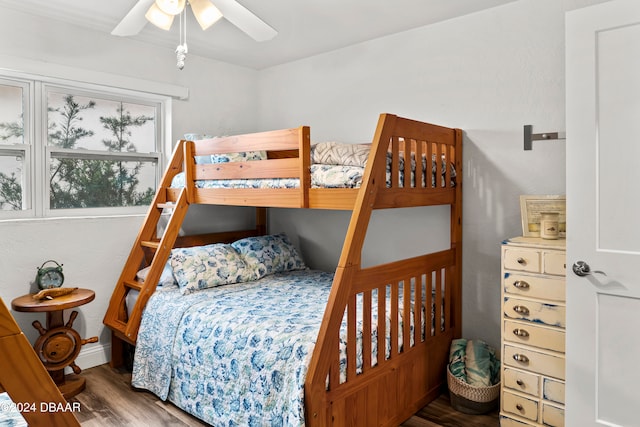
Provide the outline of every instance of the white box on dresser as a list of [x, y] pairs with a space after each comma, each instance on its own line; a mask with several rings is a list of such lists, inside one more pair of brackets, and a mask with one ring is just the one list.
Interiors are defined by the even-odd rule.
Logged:
[[501, 348], [502, 356], [500, 422], [502, 427], [543, 426], [564, 427], [565, 331], [565, 289], [566, 259], [564, 239], [550, 240], [528, 237], [516, 237], [503, 241], [501, 250], [502, 268], [501, 302], [502, 314]]

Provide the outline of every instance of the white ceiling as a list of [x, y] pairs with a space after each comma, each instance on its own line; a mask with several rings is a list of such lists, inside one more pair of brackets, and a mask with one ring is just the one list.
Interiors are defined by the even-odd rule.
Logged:
[[[201, 30], [192, 15], [188, 12], [187, 35], [189, 53], [256, 69], [261, 69], [344, 47], [368, 40], [438, 22], [508, 3], [516, 0], [237, 0], [243, 5], [279, 32], [271, 41], [257, 42], [250, 38], [229, 22], [223, 19], [206, 31]], [[0, 7], [6, 7], [107, 33], [111, 31], [138, 0], [0, 0]], [[130, 38], [162, 46], [172, 53], [179, 42], [178, 23], [177, 19], [168, 33], [148, 23], [140, 34]]]

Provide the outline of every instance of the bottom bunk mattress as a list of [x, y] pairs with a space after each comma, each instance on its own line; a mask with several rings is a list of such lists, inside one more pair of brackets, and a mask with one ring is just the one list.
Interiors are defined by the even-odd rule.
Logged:
[[[215, 426], [304, 426], [304, 386], [307, 370], [324, 313], [334, 274], [312, 270], [300, 270], [271, 275], [256, 281], [223, 286], [182, 295], [177, 286], [159, 287], [147, 303], [139, 330], [133, 368], [132, 386], [152, 391], [163, 400], [168, 399], [182, 409]], [[345, 331], [341, 340], [341, 381], [345, 380], [346, 355]], [[376, 363], [377, 332], [372, 330], [372, 365]], [[358, 373], [362, 363], [361, 345], [357, 345], [358, 351]], [[374, 295], [373, 324], [377, 323], [376, 299]], [[390, 347], [390, 337], [386, 336], [387, 352]], [[402, 307], [402, 291], [398, 305]], [[426, 333], [422, 322], [422, 337]], [[360, 332], [358, 342], [363, 339]]]

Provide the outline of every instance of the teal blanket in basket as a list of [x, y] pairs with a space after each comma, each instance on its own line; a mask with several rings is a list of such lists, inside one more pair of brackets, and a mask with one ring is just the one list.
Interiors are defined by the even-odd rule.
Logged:
[[463, 338], [453, 340], [451, 344], [450, 349], [449, 368], [452, 374], [457, 378], [467, 383], [467, 378], [465, 366], [465, 358], [466, 352], [467, 340]]
[[475, 340], [457, 339], [452, 341], [450, 349], [450, 370], [453, 375], [459, 379], [473, 386], [482, 386], [487, 387], [498, 383], [500, 374], [500, 362], [497, 358], [494, 349], [482, 340]]

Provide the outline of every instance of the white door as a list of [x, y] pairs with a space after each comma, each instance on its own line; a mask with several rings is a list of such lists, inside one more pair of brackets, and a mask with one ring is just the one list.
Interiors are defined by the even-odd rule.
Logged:
[[[640, 0], [615, 0], [568, 13], [566, 19], [567, 153], [567, 283], [566, 427], [609, 426], [640, 426]], [[580, 276], [572, 272], [572, 265], [583, 260], [590, 268], [592, 273]]]

